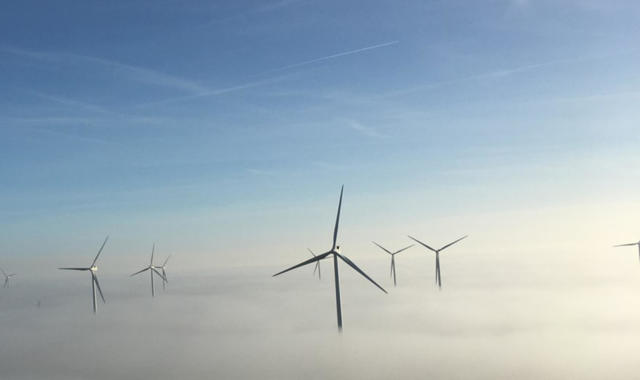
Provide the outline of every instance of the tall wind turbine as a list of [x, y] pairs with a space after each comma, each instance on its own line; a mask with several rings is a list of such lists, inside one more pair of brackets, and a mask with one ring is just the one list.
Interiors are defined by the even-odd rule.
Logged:
[[622, 244], [613, 246], [615, 247], [632, 246], [638, 246], [639, 252], [639, 260], [640, 258], [640, 240], [639, 242], [634, 243]]
[[97, 310], [96, 295], [96, 287], [104, 304], [106, 302], [100, 287], [96, 272], [97, 272], [98, 268], [96, 265], [96, 263], [109, 237], [107, 236], [90, 266], [91, 267], [73, 267], [57, 268], [63, 270], [88, 271], [90, 272], [92, 279], [92, 293], [93, 309], [94, 315]]
[[411, 236], [407, 236], [411, 239], [432, 251], [436, 254], [435, 275], [436, 273], [436, 283], [441, 290], [441, 277], [439, 257], [440, 252], [445, 249], [466, 238], [468, 235], [464, 236], [444, 246], [439, 249], [435, 249], [420, 241]]
[[[318, 277], [320, 281], [321, 279], [321, 274], [320, 265], [320, 261], [317, 261], [315, 267], [314, 265], [314, 269], [313, 273], [315, 276], [316, 270], [318, 273]], [[310, 249], [308, 247], [307, 249], [311, 254], [314, 257], [316, 257], [315, 253]]]
[[168, 283], [168, 281], [165, 270], [168, 262], [171, 256], [170, 254], [165, 260], [161, 266], [158, 266], [155, 268], [160, 269], [163, 279], [163, 290], [166, 290], [166, 283]]
[[10, 278], [14, 277], [17, 274], [13, 273], [7, 274], [1, 267], [0, 269], [0, 273], [1, 271], [5, 278], [3, 288], [7, 288], [8, 287]]
[[374, 241], [371, 242], [374, 244], [384, 251], [390, 255], [391, 255], [391, 263], [390, 276], [393, 278], [394, 286], [397, 286], [396, 279], [395, 255], [410, 248], [414, 246], [413, 244], [394, 252], [392, 252], [388, 250]]
[[340, 295], [340, 291], [338, 265], [338, 257], [381, 290], [386, 293], [386, 291], [359, 268], [349, 259], [345, 256], [340, 254], [340, 248], [337, 244], [337, 238], [343, 193], [343, 185], [340, 194], [340, 198], [333, 235], [333, 241], [332, 248], [327, 252], [317, 255], [310, 259], [284, 270], [273, 275], [274, 277], [289, 271], [324, 259], [332, 255], [333, 259], [335, 286], [336, 299], [337, 319], [338, 329], [342, 331], [342, 319]]
[[152, 297], [156, 296], [155, 295], [154, 284], [154, 274], [155, 274], [160, 277], [163, 281], [167, 279], [159, 272], [158, 272], [157, 268], [153, 263], [155, 247], [155, 243], [154, 242], [152, 249], [151, 257], [149, 266], [146, 267], [139, 271], [132, 274], [131, 276], [134, 276], [141, 273], [149, 270], [150, 272], [151, 290]]

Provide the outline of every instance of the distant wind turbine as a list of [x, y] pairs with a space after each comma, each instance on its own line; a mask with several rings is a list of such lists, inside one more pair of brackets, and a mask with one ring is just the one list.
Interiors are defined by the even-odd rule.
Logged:
[[[313, 273], [315, 276], [316, 270], [318, 273], [318, 277], [320, 281], [321, 279], [321, 274], [320, 265], [320, 261], [317, 261], [315, 267], [314, 265], [314, 269]], [[315, 253], [310, 249], [308, 247], [307, 249], [311, 254], [314, 257], [316, 257]]]
[[159, 267], [154, 266], [153, 262], [154, 256], [155, 247], [155, 243], [154, 242], [152, 249], [151, 257], [149, 266], [146, 267], [139, 271], [132, 274], [131, 276], [134, 276], [148, 270], [150, 271], [151, 291], [152, 297], [156, 296], [155, 295], [154, 284], [154, 273], [160, 277], [164, 282], [167, 279], [156, 269]]
[[625, 244], [615, 245], [614, 247], [634, 246], [638, 246], [639, 252], [639, 260], [640, 258], [640, 240], [639, 242]]
[[436, 273], [436, 283], [441, 290], [441, 277], [439, 257], [440, 252], [445, 249], [466, 238], [468, 235], [464, 236], [444, 246], [439, 249], [435, 249], [420, 241], [411, 236], [407, 236], [411, 239], [432, 251], [436, 254], [435, 275]]
[[163, 290], [166, 290], [166, 283], [168, 283], [168, 281], [165, 270], [168, 262], [171, 256], [170, 254], [165, 260], [161, 266], [158, 266], [155, 268], [160, 269], [163, 279]]
[[395, 255], [410, 248], [414, 246], [413, 244], [394, 252], [392, 252], [388, 250], [374, 241], [371, 242], [374, 244], [384, 251], [390, 255], [391, 255], [391, 263], [390, 276], [393, 278], [394, 286], [396, 286], [396, 274], [395, 259]]
[[10, 278], [14, 277], [17, 274], [13, 273], [7, 274], [1, 267], [0, 270], [5, 278], [3, 288], [7, 288], [9, 286], [9, 282]]
[[97, 310], [96, 295], [96, 287], [104, 304], [106, 303], [105, 299], [101, 290], [97, 277], [96, 273], [98, 269], [96, 263], [109, 237], [107, 236], [90, 266], [91, 267], [73, 267], [57, 268], [63, 270], [88, 271], [91, 273], [92, 281], [92, 293], [93, 309], [94, 315]]
[[289, 271], [324, 259], [331, 255], [333, 256], [333, 260], [335, 283], [337, 317], [338, 330], [342, 331], [342, 320], [340, 294], [338, 263], [338, 257], [381, 290], [386, 293], [386, 291], [359, 268], [349, 259], [345, 256], [340, 254], [340, 248], [337, 244], [337, 238], [343, 193], [343, 185], [341, 189], [339, 203], [334, 230], [332, 247], [330, 251], [317, 255], [312, 258], [273, 275], [274, 277]]

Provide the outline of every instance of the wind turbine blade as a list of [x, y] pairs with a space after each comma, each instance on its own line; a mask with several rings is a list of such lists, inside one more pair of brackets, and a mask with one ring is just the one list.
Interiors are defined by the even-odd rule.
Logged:
[[1, 268], [0, 267], [0, 272], [2, 272], [2, 273], [6, 278], [7, 275], [5, 271]]
[[392, 260], [392, 264], [393, 276], [394, 286], [397, 286], [396, 273], [396, 269], [395, 258], [394, 256]]
[[412, 244], [393, 253], [394, 255], [406, 250], [414, 246], [414, 244]]
[[313, 256], [315, 257], [316, 255], [315, 254], [311, 249], [307, 248], [307, 249], [312, 255]]
[[434, 252], [438, 252], [436, 250], [424, 243], [409, 235], [408, 236], [409, 238], [420, 244], [425, 247]]
[[339, 205], [337, 213], [335, 225], [333, 237], [333, 249], [337, 248], [336, 247], [339, 222], [341, 210], [341, 206], [343, 194], [344, 185], [342, 185], [341, 190], [339, 202]]
[[615, 245], [614, 247], [632, 246], [639, 245], [639, 243], [628, 243], [630, 244], [625, 244]]
[[385, 293], [387, 293], [387, 291], [379, 285], [365, 273], [359, 268], [349, 259], [346, 257], [339, 254], [337, 254], [341, 259], [359, 273], [367, 279], [377, 287]]
[[301, 263], [284, 270], [273, 275], [272, 277], [274, 277], [284, 273], [303, 266], [306, 265], [319, 261], [325, 258], [329, 255], [331, 254], [331, 252], [327, 252], [320, 255], [314, 257]]
[[168, 283], [168, 281], [165, 270], [166, 269], [162, 268], [162, 272], [164, 279], [163, 277], [164, 282]]
[[93, 272], [92, 275], [93, 280], [95, 283], [101, 298], [103, 301], [103, 303], [106, 303], [106, 301], [104, 297], [98, 280], [96, 275]]
[[466, 235], [462, 237], [442, 247], [439, 251], [441, 251], [447, 248], [468, 237], [468, 235]]
[[392, 255], [392, 252], [391, 252], [374, 241], [371, 242], [387, 253], [391, 255]]
[[151, 257], [150, 262], [150, 266], [153, 266], [153, 262], [155, 247], [155, 243], [153, 243]]
[[148, 267], [147, 267], [139, 271], [132, 274], [131, 276], [134, 276], [141, 273], [146, 271], [152, 268]]
[[317, 271], [319, 262], [316, 262], [316, 266], [315, 264], [313, 274], [314, 276], [316, 272]]
[[171, 257], [171, 255], [169, 255], [165, 260], [162, 265], [162, 267], [165, 267]]
[[92, 277], [91, 285], [92, 287], [92, 299], [93, 313], [95, 314], [97, 311], [96, 292], [95, 280], [94, 282]]
[[60, 270], [68, 270], [85, 271], [90, 270], [90, 268], [86, 268], [72, 267], [65, 267], [63, 268], [57, 268]]
[[104, 241], [99, 250], [92, 263], [90, 267], [93, 267], [97, 261], [103, 249], [106, 244], [106, 243], [109, 238], [109, 236], [107, 236]]
[[156, 274], [164, 281], [166, 281], [166, 278], [159, 272], [154, 268], [152, 268], [152, 271]]
[[392, 258], [390, 266], [390, 277], [392, 277], [393, 273], [393, 268], [394, 262], [393, 258], [394, 259], [392, 255]]

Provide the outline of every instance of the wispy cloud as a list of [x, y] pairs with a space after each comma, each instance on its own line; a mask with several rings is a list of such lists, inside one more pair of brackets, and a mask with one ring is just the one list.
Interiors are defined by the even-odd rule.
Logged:
[[392, 41], [369, 46], [337, 53], [321, 57], [299, 62], [291, 64], [274, 69], [269, 71], [278, 71], [290, 69], [308, 65], [329, 60], [335, 59], [341, 57], [357, 54], [367, 51], [381, 48], [398, 44], [400, 41]]
[[0, 122], [10, 125], [13, 124], [38, 125], [65, 124], [68, 125], [84, 125], [89, 124], [101, 119], [86, 117], [58, 116], [41, 116], [37, 117], [6, 117], [0, 118]]
[[267, 177], [271, 177], [276, 175], [276, 172], [272, 170], [259, 169], [255, 168], [249, 168], [245, 170], [250, 174], [256, 176]]
[[293, 75], [285, 75], [246, 83], [233, 86], [205, 91], [200, 93], [191, 95], [169, 98], [167, 99], [139, 104], [135, 107], [144, 107], [170, 104], [183, 102], [200, 98], [222, 95], [225, 94], [239, 91], [251, 88], [263, 86], [276, 83], [291, 77]]
[[242, 12], [222, 17], [216, 17], [210, 20], [205, 24], [200, 27], [207, 27], [224, 23], [234, 23], [240, 21], [247, 21], [247, 18], [254, 17], [259, 17], [266, 13], [278, 11], [295, 5], [309, 2], [309, 0], [280, 0], [268, 3], [264, 3], [252, 9], [243, 9]]
[[210, 91], [207, 87], [189, 80], [147, 68], [123, 63], [113, 60], [103, 58], [64, 52], [52, 52], [34, 51], [5, 46], [0, 48], [0, 52], [41, 61], [52, 62], [70, 66], [74, 65], [87, 66], [107, 70], [120, 76], [124, 79], [151, 85], [156, 86], [172, 88], [194, 94]]
[[[47, 136], [46, 141], [52, 141], [52, 138], [61, 138], [67, 140], [103, 145], [108, 146], [123, 145], [115, 141], [94, 136], [89, 136], [73, 133], [62, 129], [54, 128], [33, 126], [33, 124], [40, 124], [49, 125], [56, 122], [56, 118], [47, 118], [40, 120], [21, 120], [11, 119], [14, 121], [22, 121], [25, 125], [19, 127], [22, 131], [33, 132], [26, 135], [29, 138]], [[86, 124], [84, 119], [73, 120], [61, 119], [61, 123], [68, 124], [76, 124], [81, 125]]]
[[[0, 47], [0, 52], [21, 56], [41, 61], [72, 65], [90, 65], [119, 74], [123, 79], [140, 82], [151, 85], [172, 88], [186, 92], [187, 94], [157, 101], [147, 102], [135, 106], [142, 107], [175, 103], [191, 100], [204, 97], [216, 96], [275, 83], [292, 75], [287, 75], [264, 79], [240, 84], [223, 88], [213, 89], [188, 80], [149, 69], [100, 58], [70, 53], [42, 52], [19, 49], [8, 47]], [[104, 108], [55, 95], [51, 95], [38, 92], [31, 92], [38, 96], [64, 105], [75, 106], [98, 112], [109, 112]]]
[[255, 9], [256, 12], [267, 12], [276, 10], [290, 6], [291, 6], [298, 3], [302, 3], [307, 1], [309, 0], [282, 0], [271, 3], [263, 5]]
[[373, 138], [384, 138], [389, 136], [384, 135], [373, 128], [366, 126], [359, 122], [354, 120], [349, 120], [346, 125], [353, 130], [365, 136]]
[[81, 108], [85, 110], [100, 113], [112, 113], [112, 112], [101, 106], [84, 102], [69, 98], [58, 95], [48, 94], [37, 91], [33, 91], [29, 90], [28, 92], [40, 98], [51, 101], [55, 103], [63, 105], [77, 108]]
[[499, 69], [448, 80], [436, 82], [388, 92], [380, 96], [383, 98], [399, 96], [415, 92], [468, 82], [486, 79], [499, 79], [540, 69], [559, 65], [594, 61], [609, 58], [616, 56], [636, 53], [636, 49], [627, 51], [598, 56], [582, 57], [559, 59], [525, 65], [509, 68]]

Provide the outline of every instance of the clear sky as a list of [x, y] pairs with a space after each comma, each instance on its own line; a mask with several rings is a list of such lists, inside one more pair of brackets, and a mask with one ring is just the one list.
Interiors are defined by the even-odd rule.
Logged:
[[[92, 254], [106, 234], [111, 234], [111, 255], [146, 254], [155, 240], [160, 251], [207, 255], [218, 265], [256, 263], [270, 256], [290, 261], [304, 254], [307, 244], [319, 250], [328, 246], [340, 184], [345, 184], [345, 231], [362, 246], [374, 237], [403, 245], [406, 233], [433, 236], [424, 223], [435, 218], [460, 217], [438, 230], [435, 245], [468, 233], [482, 236], [483, 215], [507, 215], [515, 210], [545, 208], [551, 221], [568, 206], [581, 205], [603, 213], [607, 204], [638, 206], [640, 91], [640, 4], [636, 1], [565, 0], [427, 1], [329, 1], [295, 0], [251, 1], [24, 1], [2, 1], [0, 8], [0, 253], [5, 258]], [[633, 213], [614, 221], [628, 229], [614, 238], [638, 240]], [[535, 221], [522, 217], [522, 230]]]

